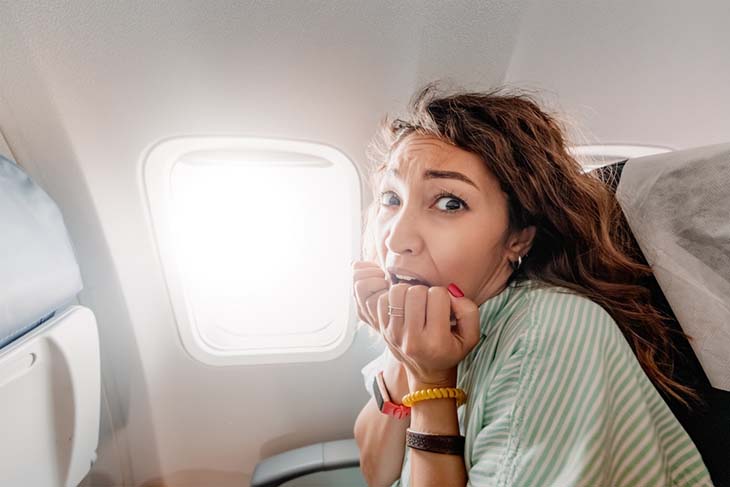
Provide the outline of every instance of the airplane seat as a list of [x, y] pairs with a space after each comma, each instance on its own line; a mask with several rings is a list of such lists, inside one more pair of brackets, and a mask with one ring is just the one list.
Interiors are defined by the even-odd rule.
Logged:
[[[671, 335], [676, 349], [674, 378], [695, 388], [705, 404], [691, 409], [657, 389], [699, 450], [715, 485], [719, 487], [730, 487], [730, 465], [727, 461], [730, 448], [730, 367], [721, 368], [730, 356], [730, 293], [724, 294], [730, 287], [730, 264], [721, 270], [726, 279], [703, 283], [696, 271], [701, 265], [681, 269], [658, 259], [653, 238], [669, 239], [666, 232], [677, 228], [653, 228], [659, 220], [677, 217], [668, 212], [677, 212], [670, 201], [680, 204], [687, 220], [701, 221], [710, 226], [713, 222], [728, 228], [727, 209], [730, 205], [730, 143], [625, 160], [592, 171], [616, 194], [632, 234], [631, 243], [635, 258], [648, 265], [645, 251], [650, 251], [653, 274], [640, 283], [649, 289], [653, 304], [669, 318], [665, 323], [672, 330]], [[318, 443], [282, 453], [261, 461], [255, 468], [251, 487], [276, 487], [294, 478], [310, 474], [359, 464], [359, 454], [354, 439], [341, 440], [349, 457], [327, 458], [327, 443]], [[683, 224], [681, 238], [689, 249], [692, 235], [703, 244], [695, 248], [695, 258], [700, 261], [715, 250], [721, 255], [728, 255], [730, 236], [714, 229], [690, 229], [691, 225]], [[709, 299], [714, 310], [699, 312], [695, 301]], [[682, 330], [695, 337], [695, 350], [683, 336], [675, 332]], [[659, 211], [645, 214], [652, 198]], [[663, 245], [670, 259], [677, 255], [668, 252], [670, 245]], [[704, 189], [705, 196], [697, 198], [700, 188]], [[713, 210], [723, 217], [712, 219]], [[323, 480], [320, 485], [339, 485]], [[714, 332], [717, 339], [712, 341], [710, 332]], [[711, 384], [708, 371], [713, 371]], [[700, 361], [696, 349], [702, 351]], [[726, 180], [717, 180], [722, 173]], [[680, 282], [690, 284], [679, 288]], [[638, 234], [643, 245], [637, 243]], [[710, 343], [718, 347], [710, 350]]]
[[44, 191], [32, 181], [22, 169], [7, 158], [0, 155], [0, 286], [4, 290], [0, 294], [0, 439], [0, 486], [31, 486], [38, 487], [77, 486], [87, 474], [96, 456], [99, 428], [100, 404], [100, 363], [98, 333], [94, 314], [88, 309], [72, 302], [82, 287], [82, 281], [72, 245], [58, 207]]
[[[704, 292], [699, 283], [702, 279], [701, 274], [681, 275], [692, 269], [675, 267], [670, 269], [657, 256], [676, 258], [669, 245], [657, 244], [654, 239], [666, 239], [665, 228], [638, 228], [645, 221], [651, 219], [668, 220], [667, 214], [674, 210], [665, 204], [659, 213], [652, 212], [648, 192], [660, 194], [659, 205], [670, 199], [680, 199], [683, 205], [689, 205], [686, 211], [698, 218], [700, 212], [707, 214], [706, 204], [725, 202], [719, 209], [724, 213], [730, 205], [730, 185], [721, 185], [714, 198], [698, 198], [690, 193], [697, 190], [693, 186], [706, 186], [712, 176], [719, 177], [723, 172], [713, 170], [722, 166], [730, 169], [730, 144], [722, 144], [621, 161], [595, 170], [595, 174], [617, 195], [625, 220], [628, 216], [634, 258], [646, 265], [651, 265], [653, 273], [640, 283], [650, 291], [652, 303], [667, 319], [663, 322], [669, 328], [675, 350], [673, 379], [694, 388], [704, 403], [687, 407], [661, 390], [657, 390], [684, 428], [699, 450], [714, 483], [719, 487], [730, 487], [730, 466], [727, 461], [730, 448], [730, 369], [713, 377], [716, 383], [722, 383], [723, 389], [713, 386], [695, 350], [703, 350], [711, 335], [699, 333], [704, 328], [714, 328], [717, 334], [726, 337], [720, 344], [723, 357], [730, 357], [730, 330], [721, 328], [730, 324], [719, 313], [702, 316], [697, 311], [693, 293]], [[729, 241], [723, 238], [707, 238], [707, 234], [700, 236], [687, 224], [680, 226], [672, 220], [672, 233], [681, 233], [674, 239], [705, 240], [703, 253], [695, 251], [693, 258], [709, 262], [710, 248], [727, 254]], [[730, 294], [725, 294], [728, 299], [715, 302], [715, 307], [730, 316]], [[689, 172], [695, 173], [695, 181], [685, 181], [686, 185], [675, 184]], [[637, 235], [641, 235], [644, 248], [653, 255], [649, 263], [637, 240]], [[631, 182], [622, 179], [628, 163], [634, 172]], [[709, 370], [718, 370], [709, 361], [710, 354], [705, 351], [702, 356]], [[684, 336], [679, 335], [683, 331], [693, 337], [694, 348]], [[688, 277], [688, 287], [679, 287], [677, 283]], [[730, 265], [723, 272], [730, 278]], [[677, 315], [681, 315], [684, 321], [681, 326]], [[730, 176], [730, 171], [724, 171], [726, 177]], [[719, 295], [723, 290], [713, 289]], [[722, 220], [728, 225], [727, 216]]]

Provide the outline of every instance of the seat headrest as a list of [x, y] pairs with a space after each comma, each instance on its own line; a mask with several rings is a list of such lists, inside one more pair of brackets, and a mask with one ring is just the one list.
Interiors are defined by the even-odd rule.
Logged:
[[632, 232], [684, 332], [693, 338], [690, 343], [712, 386], [724, 390], [730, 390], [730, 143], [725, 143], [627, 160], [615, 193]]
[[52, 199], [16, 164], [0, 155], [0, 289], [0, 348], [22, 335], [58, 309], [69, 303], [82, 288], [82, 282], [76, 258], [60, 211]]

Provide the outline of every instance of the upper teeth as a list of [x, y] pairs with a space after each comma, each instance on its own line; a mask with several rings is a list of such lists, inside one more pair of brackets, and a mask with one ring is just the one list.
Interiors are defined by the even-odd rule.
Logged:
[[405, 280], [418, 280], [417, 278], [408, 276], [404, 276], [396, 274], [395, 275], [398, 279]]

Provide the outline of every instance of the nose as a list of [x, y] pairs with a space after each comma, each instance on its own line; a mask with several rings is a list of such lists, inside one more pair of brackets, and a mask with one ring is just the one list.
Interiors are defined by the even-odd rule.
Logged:
[[406, 254], [417, 255], [422, 251], [423, 245], [423, 239], [420, 233], [419, 228], [420, 219], [415, 211], [409, 211], [407, 207], [403, 207], [397, 216], [393, 217], [385, 242], [386, 247], [391, 253], [398, 254]]

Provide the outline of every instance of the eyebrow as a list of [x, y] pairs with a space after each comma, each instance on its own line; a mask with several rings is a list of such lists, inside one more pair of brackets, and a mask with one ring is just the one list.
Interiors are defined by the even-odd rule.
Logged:
[[[424, 179], [452, 179], [461, 181], [471, 185], [475, 188], [479, 189], [477, 185], [470, 179], [465, 175], [461, 173], [453, 171], [431, 170], [427, 170], [424, 174]], [[386, 170], [386, 175], [393, 175], [397, 177], [400, 177], [398, 170], [394, 168]]]

